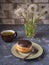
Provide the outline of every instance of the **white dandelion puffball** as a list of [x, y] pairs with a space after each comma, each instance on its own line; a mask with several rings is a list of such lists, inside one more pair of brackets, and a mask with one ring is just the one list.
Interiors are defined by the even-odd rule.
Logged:
[[33, 12], [37, 11], [37, 5], [35, 4], [31, 4], [28, 8], [29, 12]]
[[17, 17], [21, 17], [22, 14], [24, 10], [23, 8], [18, 8], [20, 9], [16, 9], [14, 12]]

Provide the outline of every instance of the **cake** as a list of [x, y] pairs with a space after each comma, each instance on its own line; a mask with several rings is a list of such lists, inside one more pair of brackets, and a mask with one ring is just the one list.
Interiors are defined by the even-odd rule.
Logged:
[[28, 40], [19, 40], [17, 44], [16, 45], [16, 49], [20, 52], [24, 52], [22, 53], [29, 52], [32, 50], [32, 43]]

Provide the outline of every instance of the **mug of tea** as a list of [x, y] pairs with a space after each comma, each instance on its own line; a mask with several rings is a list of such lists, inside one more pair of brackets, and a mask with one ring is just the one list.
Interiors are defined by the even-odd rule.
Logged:
[[5, 30], [1, 32], [1, 36], [4, 41], [6, 42], [10, 42], [14, 40], [17, 35], [17, 34], [18, 33], [13, 30]]

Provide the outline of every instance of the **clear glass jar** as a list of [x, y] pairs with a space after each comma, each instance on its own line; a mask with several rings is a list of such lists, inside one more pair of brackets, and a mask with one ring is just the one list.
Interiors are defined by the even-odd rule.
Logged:
[[27, 37], [34, 37], [36, 32], [36, 29], [35, 24], [32, 23], [32, 21], [29, 21], [24, 24], [25, 28], [25, 32]]

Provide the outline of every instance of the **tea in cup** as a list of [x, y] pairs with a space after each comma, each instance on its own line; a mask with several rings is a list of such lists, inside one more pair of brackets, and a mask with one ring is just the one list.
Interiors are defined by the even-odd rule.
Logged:
[[1, 32], [1, 36], [4, 41], [6, 42], [10, 42], [14, 40], [17, 35], [17, 33], [13, 30], [5, 30]]

